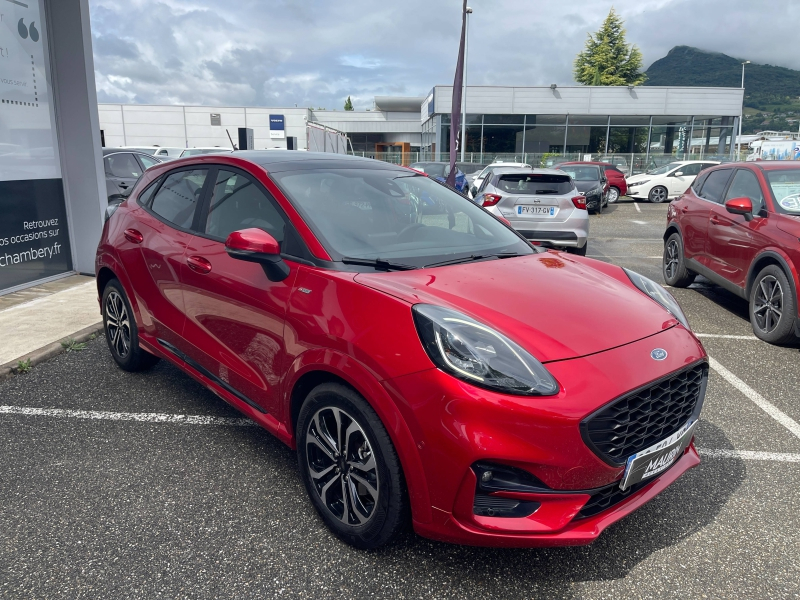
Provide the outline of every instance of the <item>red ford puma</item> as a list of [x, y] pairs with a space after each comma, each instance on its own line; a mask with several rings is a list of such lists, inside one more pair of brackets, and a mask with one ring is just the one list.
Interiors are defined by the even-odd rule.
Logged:
[[[589, 544], [609, 525], [653, 498], [699, 461], [692, 442], [707, 383], [707, 357], [674, 299], [656, 283], [618, 267], [571, 255], [539, 250], [483, 209], [420, 173], [376, 161], [328, 154], [250, 151], [177, 160], [148, 169], [125, 202], [110, 209], [96, 257], [97, 280], [109, 349], [123, 370], [142, 370], [162, 357], [185, 371], [296, 450], [302, 477], [319, 515], [336, 534], [359, 548], [373, 548], [389, 541], [409, 517], [420, 535], [458, 543], [500, 546]], [[601, 317], [584, 309], [587, 296], [605, 307]]]

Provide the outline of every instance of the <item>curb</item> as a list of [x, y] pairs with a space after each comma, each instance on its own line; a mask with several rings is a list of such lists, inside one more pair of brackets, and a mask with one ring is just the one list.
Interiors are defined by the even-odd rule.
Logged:
[[10, 362], [0, 366], [0, 382], [12, 377], [18, 373], [17, 366], [18, 362], [30, 360], [32, 367], [48, 360], [64, 352], [66, 349], [62, 346], [62, 342], [66, 342], [70, 340], [77, 342], [84, 342], [89, 340], [91, 336], [103, 331], [103, 323], [101, 321], [50, 344], [18, 358]]

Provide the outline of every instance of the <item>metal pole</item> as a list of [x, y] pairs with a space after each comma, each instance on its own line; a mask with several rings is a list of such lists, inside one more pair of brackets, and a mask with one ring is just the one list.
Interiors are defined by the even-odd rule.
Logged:
[[465, 132], [466, 110], [467, 79], [468, 71], [467, 65], [468, 57], [469, 18], [470, 14], [472, 14], [472, 9], [467, 6], [466, 13], [465, 51], [464, 64], [462, 104], [461, 140], [460, 159], [463, 163], [465, 159], [465, 149], [466, 141]]
[[[742, 125], [743, 117], [743, 100], [742, 102], [742, 110], [740, 114], [739, 125], [738, 129], [737, 142], [737, 161], [740, 160], [741, 146]], [[742, 70], [741, 87], [743, 90], [743, 97], [744, 95], [744, 85], [745, 65], [750, 63], [750, 61], [744, 61], [742, 64]]]

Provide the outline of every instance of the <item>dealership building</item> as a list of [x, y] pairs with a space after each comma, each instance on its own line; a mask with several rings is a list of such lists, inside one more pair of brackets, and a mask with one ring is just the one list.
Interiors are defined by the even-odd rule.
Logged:
[[[466, 91], [465, 160], [486, 163], [494, 158], [552, 153], [582, 156], [620, 154], [644, 157], [696, 155], [732, 157], [743, 97], [741, 88], [596, 87], [576, 86], [519, 87], [469, 86]], [[334, 111], [305, 108], [166, 106], [99, 104], [100, 125], [105, 145], [115, 146], [229, 147], [238, 127], [253, 128], [256, 148], [286, 148], [288, 138], [295, 138], [300, 149], [317, 150], [309, 145], [308, 127], [328, 127], [348, 134], [353, 153], [389, 159], [405, 154], [430, 160], [448, 159], [452, 86], [435, 86], [426, 98], [376, 97], [371, 111]], [[280, 131], [269, 129], [278, 122]]]
[[[74, 273], [93, 273], [95, 253], [107, 204], [102, 146], [230, 147], [240, 128], [252, 129], [255, 149], [293, 147], [302, 150], [324, 150], [329, 136], [318, 131], [346, 133], [350, 152], [403, 163], [418, 159], [448, 159], [452, 86], [436, 86], [424, 97], [376, 97], [371, 111], [334, 111], [305, 108], [222, 107], [97, 104], [87, 0], [29, 0], [6, 2], [0, 29], [0, 46], [5, 54], [0, 62], [0, 295]], [[690, 152], [723, 157], [732, 156], [743, 96], [742, 89], [631, 87], [471, 87], [466, 90], [466, 160], [483, 163], [499, 157], [562, 154], [590, 155], [629, 154], [633, 157], [686, 157]]]

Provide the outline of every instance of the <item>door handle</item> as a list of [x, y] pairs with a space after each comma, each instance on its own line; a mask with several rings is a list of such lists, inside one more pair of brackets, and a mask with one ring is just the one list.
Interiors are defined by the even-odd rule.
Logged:
[[123, 182], [119, 182], [117, 186], [123, 189], [127, 189], [129, 187], [128, 184], [127, 184]]
[[204, 258], [199, 256], [189, 256], [187, 259], [187, 263], [190, 268], [196, 272], [202, 274], [206, 274], [212, 271], [212, 266], [210, 262]]
[[721, 222], [714, 216], [713, 215], [710, 219], [710, 223], [715, 225], [719, 225]]
[[133, 243], [139, 244], [143, 242], [143, 236], [140, 232], [136, 230], [131, 228], [124, 231], [124, 237], [129, 241]]

